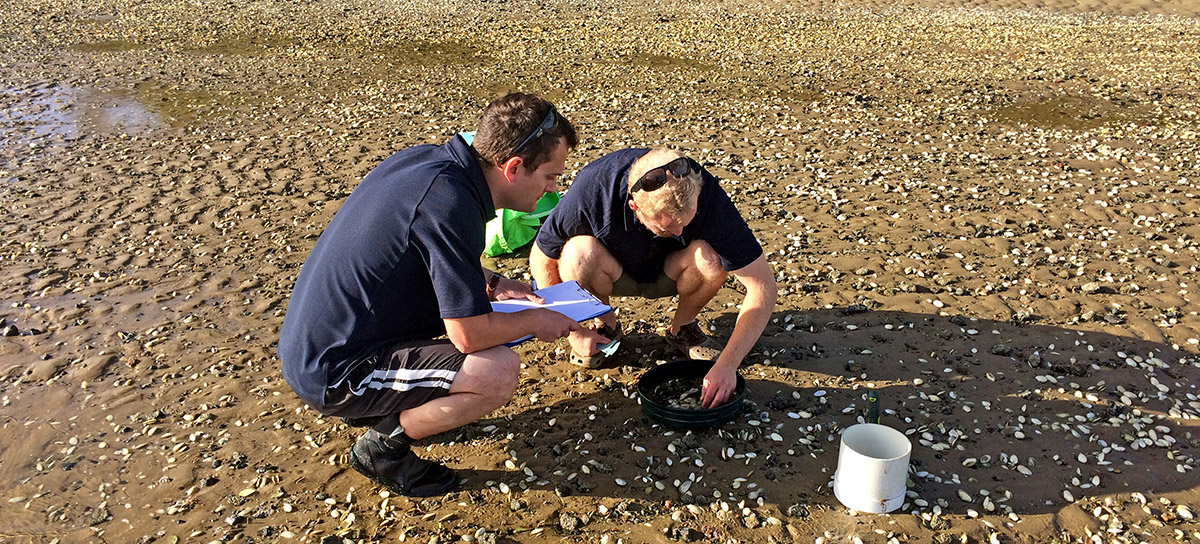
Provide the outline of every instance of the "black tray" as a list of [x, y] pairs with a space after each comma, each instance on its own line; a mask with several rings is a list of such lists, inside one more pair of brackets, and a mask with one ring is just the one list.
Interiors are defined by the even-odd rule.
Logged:
[[746, 388], [744, 378], [738, 373], [734, 395], [724, 404], [710, 409], [681, 409], [657, 402], [650, 397], [654, 388], [663, 383], [677, 378], [704, 377], [712, 367], [713, 361], [691, 360], [676, 360], [661, 365], [648, 371], [642, 375], [637, 384], [638, 395], [644, 413], [653, 420], [672, 427], [684, 429], [696, 429], [717, 426], [734, 418], [740, 410], [745, 396]]

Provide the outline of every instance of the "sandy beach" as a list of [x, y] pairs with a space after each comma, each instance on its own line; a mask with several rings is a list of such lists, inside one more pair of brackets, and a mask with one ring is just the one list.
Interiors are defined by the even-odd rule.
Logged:
[[[1096, 0], [567, 2], [521, 0], [216, 2], [19, 0], [0, 10], [0, 204], [0, 542], [271, 542], [896, 543], [1194, 542], [1200, 539], [1200, 316], [1193, 298], [1200, 253], [1200, 1]], [[661, 338], [673, 301], [615, 300], [629, 333], [615, 362], [592, 372], [568, 365], [566, 342], [522, 344], [523, 381], [513, 401], [484, 420], [419, 443], [422, 456], [446, 462], [466, 479], [459, 491], [431, 500], [391, 496], [347, 466], [346, 455], [359, 431], [307, 409], [280, 377], [275, 343], [297, 272], [324, 227], [362, 177], [393, 151], [473, 129], [484, 104], [514, 89], [543, 94], [576, 124], [582, 144], [568, 157], [568, 175], [608, 152], [630, 146], [676, 146], [716, 173], [763, 245], [781, 287], [774, 320], [740, 370], [748, 385], [747, 403], [733, 422], [691, 433], [657, 426], [642, 414], [633, 386], [644, 371], [676, 357]], [[850, 511], [831, 492], [841, 431], [863, 419], [868, 389], [880, 392], [884, 424], [906, 433], [913, 446], [904, 505], [887, 516]], [[741, 296], [732, 280], [700, 317], [716, 336], [729, 335]], [[528, 278], [525, 253], [484, 261], [510, 277]]]

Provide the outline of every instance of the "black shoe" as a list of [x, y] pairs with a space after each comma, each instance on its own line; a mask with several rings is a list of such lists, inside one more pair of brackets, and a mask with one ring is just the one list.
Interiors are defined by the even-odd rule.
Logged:
[[408, 444], [392, 439], [387, 438], [372, 429], [359, 438], [350, 453], [350, 465], [356, 470], [373, 481], [400, 495], [414, 497], [423, 497], [443, 495], [453, 489], [458, 483], [457, 477], [454, 471], [440, 464], [421, 459], [414, 454]]
[[343, 417], [339, 418], [348, 426], [353, 427], [373, 427], [389, 416], [367, 416], [365, 417]]

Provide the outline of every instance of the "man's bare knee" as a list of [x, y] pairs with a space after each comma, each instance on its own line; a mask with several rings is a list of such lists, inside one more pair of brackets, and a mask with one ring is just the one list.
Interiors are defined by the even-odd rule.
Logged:
[[705, 279], [711, 282], [719, 281], [723, 283], [728, 273], [724, 269], [721, 262], [720, 257], [714, 249], [706, 243], [701, 242], [697, 244], [695, 256], [695, 261], [697, 269]]
[[596, 238], [588, 236], [578, 236], [569, 239], [562, 248], [560, 256], [560, 266], [566, 267], [572, 269], [578, 269], [586, 266], [596, 259], [597, 250], [603, 247]]
[[464, 365], [472, 364], [472, 391], [483, 396], [496, 406], [500, 406], [508, 402], [515, 392], [519, 382], [520, 364], [519, 356], [512, 350], [506, 347], [500, 346], [470, 355]]
[[585, 285], [594, 285], [602, 281], [611, 284], [621, 275], [621, 266], [597, 238], [589, 236], [578, 236], [569, 239], [563, 247], [560, 257], [560, 273], [564, 280], [576, 280]]
[[693, 242], [686, 248], [668, 258], [666, 274], [674, 279], [690, 278], [689, 283], [696, 282], [706, 285], [719, 285], [723, 283], [728, 275], [721, 262], [719, 254], [706, 242], [698, 240]]

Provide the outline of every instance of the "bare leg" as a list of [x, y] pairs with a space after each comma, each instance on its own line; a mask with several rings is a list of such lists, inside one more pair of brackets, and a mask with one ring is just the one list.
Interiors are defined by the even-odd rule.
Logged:
[[[579, 236], [570, 239], [564, 246], [558, 263], [560, 276], [563, 281], [575, 280], [604, 303], [609, 304], [613, 286], [623, 271], [617, 260], [596, 238], [588, 236]], [[595, 343], [577, 332], [573, 332], [567, 337], [574, 352], [581, 355], [592, 355], [596, 352]], [[607, 326], [615, 326], [617, 321], [615, 314], [609, 313], [599, 318]]]
[[543, 252], [537, 243], [531, 245], [529, 258], [530, 272], [536, 282], [538, 287], [548, 287], [562, 282], [559, 272], [559, 260], [552, 259]]
[[[606, 248], [595, 238], [586, 236], [573, 237], [564, 245], [559, 263], [559, 271], [563, 281], [574, 280], [607, 305], [610, 301], [613, 285], [622, 274], [622, 267]], [[607, 314], [600, 319], [610, 326], [616, 323], [615, 315]]]
[[439, 398], [417, 407], [406, 410], [399, 415], [400, 424], [406, 434], [415, 440], [456, 428], [481, 418], [510, 401], [519, 383], [520, 360], [516, 353], [507, 347], [498, 346], [468, 355], [450, 388], [449, 395]]
[[671, 334], [677, 334], [680, 327], [696, 320], [699, 313], [715, 296], [723, 284], [728, 273], [723, 269], [718, 254], [705, 242], [697, 240], [691, 243], [684, 249], [669, 255], [665, 263], [666, 274], [676, 281], [679, 302], [670, 327]]

